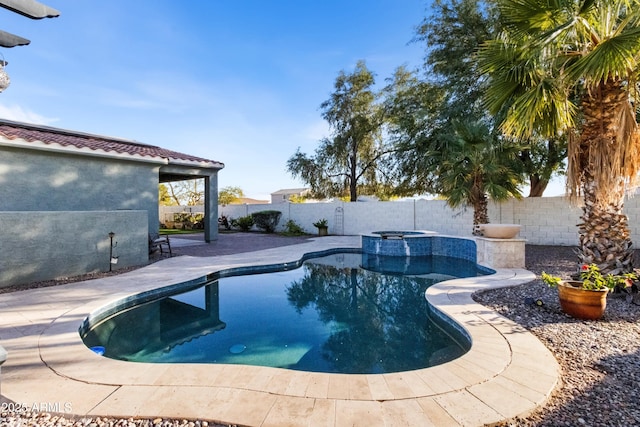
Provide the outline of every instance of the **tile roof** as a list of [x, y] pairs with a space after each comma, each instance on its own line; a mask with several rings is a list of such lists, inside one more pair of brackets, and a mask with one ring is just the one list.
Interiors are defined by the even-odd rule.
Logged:
[[295, 194], [302, 193], [310, 191], [310, 189], [308, 188], [293, 188], [291, 189], [281, 189], [277, 191], [271, 193], [272, 195], [289, 194]]
[[0, 136], [10, 140], [20, 140], [30, 143], [42, 143], [46, 145], [55, 145], [68, 148], [87, 149], [97, 152], [128, 154], [132, 156], [160, 159], [165, 159], [170, 163], [193, 163], [204, 167], [223, 168], [224, 164], [217, 161], [194, 156], [150, 145], [140, 143], [136, 141], [79, 132], [44, 126], [17, 122], [0, 119]]

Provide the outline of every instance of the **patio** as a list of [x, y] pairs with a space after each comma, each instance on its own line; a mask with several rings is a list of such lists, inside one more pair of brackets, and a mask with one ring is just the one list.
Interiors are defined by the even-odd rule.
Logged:
[[[463, 325], [473, 338], [473, 347], [465, 356], [443, 365], [404, 373], [373, 375], [343, 375], [312, 373], [260, 367], [228, 365], [148, 364], [122, 362], [97, 356], [84, 346], [77, 332], [79, 324], [92, 311], [110, 302], [138, 292], [197, 278], [215, 270], [239, 266], [296, 261], [303, 253], [339, 247], [360, 247], [360, 238], [355, 235], [305, 239], [296, 244], [255, 251], [208, 257], [183, 256], [166, 259], [125, 274], [49, 288], [0, 294], [0, 341], [10, 354], [2, 370], [2, 395], [14, 402], [28, 405], [43, 402], [76, 415], [126, 417], [202, 419], [225, 423], [262, 426], [273, 425], [481, 425], [527, 414], [545, 402], [558, 383], [559, 367], [554, 357], [535, 337], [520, 326], [473, 301], [470, 296], [476, 290], [524, 283], [536, 277], [526, 270], [505, 269], [492, 276], [452, 281], [431, 287], [427, 296], [431, 303]], [[199, 245], [185, 239], [173, 238], [172, 243], [178, 252], [198, 249]]]

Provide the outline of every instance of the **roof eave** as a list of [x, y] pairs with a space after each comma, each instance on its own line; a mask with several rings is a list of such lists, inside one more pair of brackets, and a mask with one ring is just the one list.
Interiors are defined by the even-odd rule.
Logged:
[[168, 158], [168, 165], [184, 166], [201, 168], [221, 170], [225, 167], [224, 163], [212, 161], [201, 161], [181, 159], [173, 158]]
[[123, 160], [165, 165], [170, 165], [192, 167], [218, 170], [223, 169], [225, 165], [221, 162], [209, 161], [200, 161], [167, 157], [143, 155], [102, 150], [85, 147], [82, 148], [71, 145], [65, 146], [54, 143], [45, 143], [41, 141], [34, 141], [30, 142], [23, 139], [8, 139], [0, 136], [0, 146], [59, 153]]
[[106, 158], [133, 161], [148, 163], [159, 164], [163, 165], [169, 163], [169, 159], [163, 157], [153, 156], [145, 156], [127, 153], [121, 153], [114, 151], [109, 151], [87, 148], [81, 148], [74, 146], [64, 146], [54, 143], [45, 143], [41, 141], [36, 141], [30, 142], [23, 139], [7, 139], [0, 136], [0, 146], [50, 152]]

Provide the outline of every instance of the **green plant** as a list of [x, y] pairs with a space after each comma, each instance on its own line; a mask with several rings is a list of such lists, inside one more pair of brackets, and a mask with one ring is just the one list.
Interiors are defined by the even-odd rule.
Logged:
[[[598, 266], [594, 263], [582, 265], [580, 272], [581, 288], [587, 290], [601, 290], [606, 289], [613, 290], [616, 288], [624, 288], [631, 287], [634, 280], [637, 280], [637, 276], [633, 273], [626, 273], [622, 275], [617, 275], [609, 274], [603, 275]], [[564, 280], [559, 277], [550, 275], [543, 271], [541, 275], [542, 280], [550, 287], [554, 287]]]
[[192, 214], [190, 213], [177, 213], [173, 215], [174, 221], [175, 222], [191, 222]]
[[564, 280], [559, 277], [550, 275], [543, 271], [541, 274], [541, 278], [543, 282], [547, 284], [550, 287], [556, 287]]
[[232, 219], [231, 221], [231, 225], [239, 228], [243, 231], [249, 231], [254, 224], [254, 220], [252, 216], [251, 215], [247, 215], [247, 216], [240, 217], [236, 219]]
[[293, 220], [288, 220], [285, 224], [285, 230], [283, 234], [287, 235], [298, 236], [306, 234], [303, 228], [299, 225]]
[[261, 229], [268, 233], [272, 233], [274, 232], [282, 214], [281, 211], [269, 210], [262, 211], [256, 212], [251, 215], [253, 219], [256, 226]]
[[327, 219], [323, 218], [313, 223], [314, 226], [318, 228], [325, 228], [328, 226], [328, 222]]

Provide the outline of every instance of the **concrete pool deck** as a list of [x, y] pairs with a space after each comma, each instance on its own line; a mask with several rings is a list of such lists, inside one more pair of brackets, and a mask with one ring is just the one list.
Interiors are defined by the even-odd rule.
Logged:
[[560, 369], [554, 357], [537, 338], [520, 326], [472, 300], [472, 293], [479, 290], [525, 283], [536, 278], [531, 272], [520, 269], [499, 269], [496, 275], [453, 280], [432, 286], [426, 294], [429, 302], [463, 326], [472, 338], [472, 349], [462, 357], [439, 366], [401, 373], [362, 375], [323, 374], [262, 367], [233, 365], [154, 364], [117, 361], [96, 355], [83, 344], [78, 333], [79, 325], [90, 313], [111, 302], [136, 293], [197, 278], [213, 271], [231, 267], [296, 261], [305, 253], [334, 248], [360, 248], [360, 236], [330, 236], [310, 239], [304, 243], [245, 253], [208, 257], [183, 256], [166, 259], [129, 273], [60, 286], [0, 294], [0, 342], [8, 352], [7, 362], [2, 366], [0, 389], [2, 396], [25, 407], [79, 415], [154, 418], [204, 419], [222, 423], [256, 426], [342, 426], [363, 425], [480, 426], [527, 414], [545, 402], [559, 382]]

